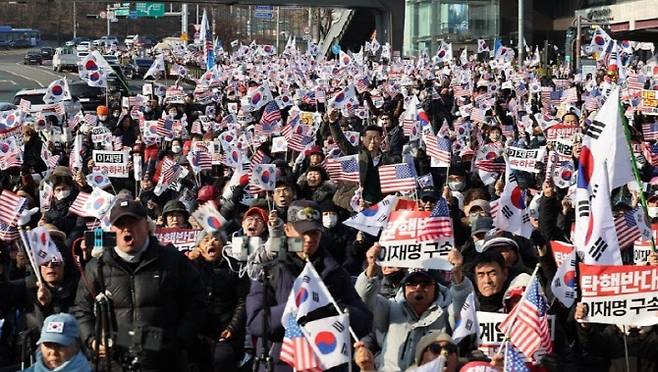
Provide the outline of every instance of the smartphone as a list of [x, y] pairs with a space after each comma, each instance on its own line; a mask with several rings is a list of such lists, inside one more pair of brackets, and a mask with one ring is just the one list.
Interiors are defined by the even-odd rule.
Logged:
[[99, 248], [113, 247], [116, 246], [116, 233], [104, 231], [98, 232], [94, 230], [84, 232], [85, 245], [88, 249], [96, 247]]

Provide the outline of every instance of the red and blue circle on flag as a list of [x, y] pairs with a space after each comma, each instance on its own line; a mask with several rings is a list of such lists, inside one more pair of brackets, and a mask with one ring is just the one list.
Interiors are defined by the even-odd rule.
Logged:
[[295, 297], [295, 303], [298, 308], [301, 304], [302, 304], [309, 298], [309, 294], [307, 290], [305, 290], [307, 289], [302, 287], [296, 294]]
[[208, 226], [216, 230], [220, 229], [222, 224], [221, 223], [220, 219], [215, 216], [210, 216], [206, 218], [206, 222]]
[[56, 85], [52, 87], [51, 92], [54, 95], [58, 96], [62, 94], [63, 93], [63, 89], [61, 85]]
[[330, 354], [336, 350], [337, 346], [337, 341], [336, 337], [332, 332], [326, 331], [320, 331], [315, 337], [314, 342], [320, 352], [324, 355]]

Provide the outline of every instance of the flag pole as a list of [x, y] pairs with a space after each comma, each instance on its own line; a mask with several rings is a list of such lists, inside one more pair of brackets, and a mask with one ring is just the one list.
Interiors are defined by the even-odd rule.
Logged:
[[[628, 148], [630, 153], [631, 159], [631, 167], [634, 177], [639, 189], [639, 196], [644, 216], [644, 220], [648, 222], [649, 220], [648, 215], [647, 202], [644, 193], [643, 186], [642, 188], [643, 183], [640, 178], [639, 171], [637, 167], [636, 158], [632, 148], [629, 123], [627, 117], [622, 114], [622, 109], [621, 102], [618, 102], [619, 113], [622, 118], [622, 124], [624, 128], [624, 132]], [[651, 248], [653, 253], [658, 253], [656, 246], [655, 239], [653, 234], [651, 234], [650, 243], [651, 241]]]
[[[345, 314], [349, 316], [348, 312], [346, 311], [342, 311], [338, 305], [337, 304], [333, 297], [324, 283], [321, 277], [317, 272], [313, 264], [308, 259], [308, 257], [306, 257], [306, 261], [310, 264], [311, 268], [313, 271], [321, 281], [324, 288], [326, 290], [332, 304], [338, 313], [340, 315], [341, 315]], [[359, 339], [354, 331], [351, 326], [352, 325], [348, 325], [348, 329], [351, 336], [353, 338], [355, 342], [359, 342]]]
[[[530, 277], [530, 280], [524, 291], [520, 300], [517, 304], [513, 310], [513, 314], [512, 319], [516, 319], [520, 310], [520, 304], [526, 299], [529, 285], [532, 284], [532, 280], [537, 280], [536, 277], [540, 264], [538, 263], [535, 268]], [[503, 332], [505, 336], [505, 339], [503, 343], [496, 353], [496, 355], [500, 355], [506, 342], [509, 342], [509, 338], [507, 335], [511, 330], [515, 322], [511, 322], [507, 329]]]
[[25, 252], [31, 265], [33, 269], [38, 283], [41, 287], [43, 284], [39, 267], [36, 263], [36, 259], [33, 255], [32, 249], [27, 238], [25, 226], [20, 226], [18, 229]]

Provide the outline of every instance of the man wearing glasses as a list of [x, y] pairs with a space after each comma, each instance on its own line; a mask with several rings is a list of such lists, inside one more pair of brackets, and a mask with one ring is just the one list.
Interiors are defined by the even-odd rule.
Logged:
[[[464, 277], [462, 270], [463, 258], [455, 248], [449, 253], [448, 260], [453, 265], [451, 286], [447, 288], [439, 283], [439, 272], [432, 270], [410, 270], [402, 282], [403, 296], [386, 299], [378, 294], [380, 282], [378, 273], [379, 267], [376, 262], [381, 247], [376, 242], [366, 255], [368, 265], [364, 272], [360, 274], [355, 285], [356, 290], [373, 314], [373, 326], [377, 345], [367, 345], [361, 342], [356, 344], [355, 360], [375, 360], [376, 370], [405, 370], [419, 361], [415, 360], [417, 347], [423, 336], [429, 332], [447, 332], [455, 327], [455, 316], [473, 288], [470, 280]], [[378, 346], [380, 350], [375, 357], [372, 351]]]

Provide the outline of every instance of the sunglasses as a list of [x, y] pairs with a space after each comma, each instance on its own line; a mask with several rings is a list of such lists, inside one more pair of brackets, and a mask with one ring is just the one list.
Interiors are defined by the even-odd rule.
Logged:
[[457, 347], [454, 345], [450, 343], [443, 345], [437, 342], [436, 342], [429, 345], [426, 350], [428, 350], [434, 354], [439, 355], [437, 354], [441, 354], [442, 350], [447, 350], [445, 351], [449, 354], [455, 353], [457, 351]]
[[52, 268], [60, 267], [62, 266], [62, 262], [56, 261], [51, 261], [47, 263], [45, 263], [41, 266]]
[[413, 280], [405, 283], [405, 286], [411, 287], [415, 287], [419, 285], [423, 287], [427, 287], [433, 284], [434, 283], [430, 280]]

